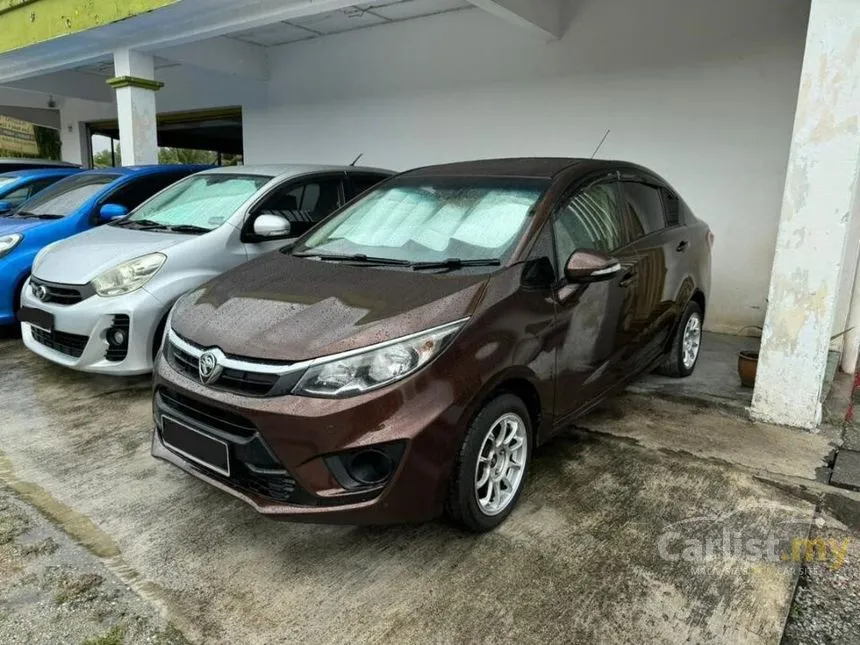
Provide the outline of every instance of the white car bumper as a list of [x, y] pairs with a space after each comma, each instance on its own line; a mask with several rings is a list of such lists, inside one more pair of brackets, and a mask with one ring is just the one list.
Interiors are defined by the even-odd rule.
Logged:
[[[106, 298], [94, 295], [72, 305], [65, 305], [43, 302], [34, 296], [28, 279], [22, 291], [21, 306], [41, 310], [52, 314], [54, 318], [53, 331], [47, 332], [27, 323], [22, 323], [22, 337], [27, 348], [42, 357], [69, 368], [94, 373], [126, 375], [146, 374], [152, 370], [153, 343], [160, 346], [161, 338], [154, 338], [158, 326], [168, 311], [169, 306], [161, 302], [143, 288], [123, 296]], [[122, 316], [128, 316], [127, 341], [126, 347], [112, 347], [107, 340], [108, 332], [123, 324]]]

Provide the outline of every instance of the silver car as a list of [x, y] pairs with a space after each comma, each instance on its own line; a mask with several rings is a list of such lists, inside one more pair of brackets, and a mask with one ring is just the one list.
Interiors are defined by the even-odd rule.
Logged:
[[151, 372], [169, 310], [177, 298], [226, 270], [284, 245], [286, 240], [297, 237], [352, 198], [393, 173], [370, 168], [292, 165], [227, 167], [201, 172], [175, 183], [142, 204], [127, 217], [50, 245], [36, 256], [31, 275], [22, 289], [20, 317], [24, 343], [30, 350], [60, 365], [89, 372], [131, 375]]

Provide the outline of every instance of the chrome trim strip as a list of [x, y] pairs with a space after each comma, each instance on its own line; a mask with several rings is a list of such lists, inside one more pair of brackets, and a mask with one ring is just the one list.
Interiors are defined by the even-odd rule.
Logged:
[[214, 353], [217, 357], [219, 364], [225, 368], [257, 373], [281, 376], [305, 370], [312, 366], [331, 362], [370, 352], [444, 330], [461, 326], [468, 321], [470, 317], [465, 317], [458, 320], [387, 341], [339, 353], [298, 362], [289, 365], [253, 362], [227, 357], [221, 349], [216, 347], [200, 349], [192, 345], [178, 336], [170, 326], [168, 330], [169, 341], [182, 351], [199, 360], [200, 356], [207, 351]]

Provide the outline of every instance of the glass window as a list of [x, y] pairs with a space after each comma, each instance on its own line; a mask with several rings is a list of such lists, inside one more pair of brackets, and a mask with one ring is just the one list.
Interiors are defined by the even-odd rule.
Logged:
[[565, 266], [571, 254], [577, 249], [586, 248], [594, 249], [607, 254], [628, 243], [628, 236], [624, 229], [622, 218], [620, 213], [618, 193], [615, 182], [592, 185], [575, 194], [570, 200], [555, 216], [553, 222], [555, 234], [558, 266]]
[[372, 191], [333, 218], [293, 250], [298, 253], [315, 252], [338, 255], [364, 254], [370, 256], [414, 262], [438, 262], [449, 258], [470, 259], [498, 259], [503, 262], [512, 251], [532, 212], [532, 208], [544, 192], [547, 182], [523, 180], [438, 179], [410, 181], [408, 177], [403, 180]]
[[354, 197], [355, 196], [360, 195], [388, 177], [387, 175], [369, 174], [358, 174], [352, 173], [350, 177]]
[[137, 209], [127, 218], [119, 222], [125, 225], [137, 222], [165, 227], [182, 226], [198, 227], [203, 231], [213, 230], [222, 224], [255, 193], [272, 179], [268, 176], [212, 173], [193, 175], [175, 183]]
[[40, 193], [26, 203], [26, 211], [22, 214], [51, 219], [58, 219], [69, 215], [74, 212], [106, 185], [117, 179], [121, 175], [109, 173], [75, 175], [65, 179]]
[[28, 199], [31, 193], [31, 187], [27, 185], [18, 188], [8, 193], [0, 199], [10, 202], [15, 208]]
[[625, 215], [628, 221], [628, 227], [633, 233], [635, 239], [665, 228], [666, 222], [663, 207], [663, 202], [660, 189], [646, 184], [634, 182], [623, 182], [627, 211]]
[[299, 184], [291, 183], [287, 186], [274, 190], [257, 209], [254, 215], [271, 214], [283, 217], [290, 222], [290, 236], [295, 237], [302, 234], [342, 205], [341, 192], [341, 179], [339, 178], [321, 179]]
[[110, 203], [122, 205], [131, 211], [148, 199], [163, 189], [185, 176], [184, 174], [166, 173], [151, 174], [134, 179], [120, 187], [104, 199], [104, 203]]

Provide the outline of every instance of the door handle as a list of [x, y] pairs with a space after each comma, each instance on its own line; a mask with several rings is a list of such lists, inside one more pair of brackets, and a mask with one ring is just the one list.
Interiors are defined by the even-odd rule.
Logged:
[[635, 281], [636, 277], [635, 271], [630, 271], [624, 275], [621, 279], [618, 284], [619, 287], [627, 287], [631, 285]]
[[678, 252], [684, 252], [688, 249], [689, 245], [689, 242], [685, 240], [686, 241], [681, 241], [676, 248], [677, 253]]

